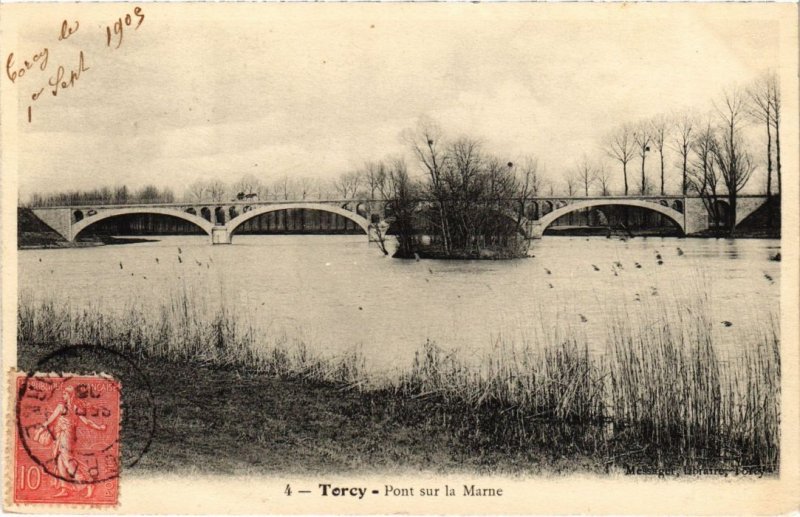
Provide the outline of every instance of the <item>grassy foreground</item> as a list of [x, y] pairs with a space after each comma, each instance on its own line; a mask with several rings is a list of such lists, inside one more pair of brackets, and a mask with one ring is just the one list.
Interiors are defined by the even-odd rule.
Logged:
[[[431, 418], [430, 411], [436, 411], [437, 404], [426, 400], [401, 398], [388, 391], [359, 391], [348, 389], [338, 383], [312, 380], [293, 375], [277, 377], [248, 369], [146, 359], [138, 363], [156, 390], [156, 429], [152, 445], [130, 473], [153, 471], [165, 472], [188, 471], [218, 474], [234, 473], [287, 474], [394, 472], [429, 470], [455, 472], [567, 472], [601, 467], [588, 459], [577, 465], [575, 457], [563, 458], [538, 449], [525, 450], [495, 449], [478, 454], [463, 446], [440, 419]], [[25, 347], [20, 363], [24, 366], [31, 366], [30, 357], [39, 357], [53, 348], [46, 346]]]
[[157, 428], [152, 447], [136, 468], [148, 469], [187, 469], [212, 472], [337, 472], [375, 470], [485, 471], [494, 473], [623, 472], [632, 468], [748, 468], [775, 473], [779, 465], [780, 340], [774, 323], [766, 324], [741, 345], [741, 354], [727, 359], [715, 347], [710, 326], [701, 309], [658, 315], [651, 321], [621, 317], [609, 332], [606, 354], [590, 353], [586, 339], [565, 328], [557, 340], [496, 347], [475, 365], [428, 342], [420, 348], [413, 363], [394, 378], [375, 378], [365, 370], [363, 357], [356, 351], [325, 359], [298, 343], [272, 342], [232, 314], [192, 302], [193, 295], [182, 291], [153, 313], [134, 307], [117, 316], [45, 302], [19, 301], [19, 365], [29, 368], [48, 351], [65, 344], [102, 344], [131, 356], [157, 388]]

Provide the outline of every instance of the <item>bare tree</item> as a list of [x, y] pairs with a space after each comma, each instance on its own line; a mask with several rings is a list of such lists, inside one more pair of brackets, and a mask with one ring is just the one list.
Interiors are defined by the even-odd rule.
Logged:
[[[457, 242], [472, 242], [485, 215], [490, 199], [498, 197], [497, 191], [501, 186], [495, 182], [501, 177], [495, 163], [488, 162], [481, 151], [481, 146], [478, 140], [466, 137], [461, 137], [450, 143], [447, 148], [448, 159], [443, 170], [443, 180], [448, 209], [446, 213], [450, 216], [447, 225], [451, 238]], [[490, 181], [486, 186], [489, 195], [482, 199], [476, 196], [484, 187], [480, 182], [486, 178]], [[477, 210], [470, 206], [478, 199], [483, 205], [482, 209]], [[485, 171], [489, 172], [486, 177], [481, 174]]]
[[771, 197], [772, 168], [772, 130], [773, 126], [772, 121], [773, 116], [772, 111], [772, 97], [770, 76], [767, 74], [756, 79], [747, 90], [749, 101], [748, 112], [755, 121], [764, 124], [766, 131], [766, 139], [767, 147], [766, 151], [767, 177], [766, 193], [767, 197]]
[[709, 215], [714, 223], [714, 231], [718, 234], [721, 218], [718, 201], [720, 195], [718, 187], [720, 180], [715, 162], [715, 149], [718, 145], [714, 129], [709, 119], [700, 131], [692, 141], [691, 148], [695, 157], [689, 165], [687, 180], [687, 188], [695, 192], [700, 196]]
[[315, 189], [316, 195], [318, 199], [330, 199], [335, 197], [332, 181], [328, 180], [317, 179], [315, 185]]
[[338, 195], [340, 195], [342, 199], [351, 199], [356, 197], [361, 184], [361, 175], [356, 171], [341, 174], [341, 175], [333, 181], [333, 185], [336, 190]]
[[624, 195], [628, 196], [629, 188], [627, 170], [627, 165], [633, 158], [635, 151], [632, 128], [628, 125], [623, 125], [610, 135], [606, 144], [606, 151], [609, 156], [621, 163], [622, 167], [624, 183]]
[[517, 176], [520, 182], [520, 196], [526, 199], [537, 197], [543, 189], [544, 181], [540, 173], [540, 169], [538, 159], [532, 156], [525, 156], [522, 160], [520, 165], [516, 168]]
[[245, 174], [233, 184], [233, 189], [234, 193], [238, 199], [242, 199], [246, 196], [258, 195], [261, 185], [261, 181], [252, 174]]
[[610, 173], [603, 163], [597, 166], [595, 177], [600, 188], [600, 195], [605, 197], [611, 195], [610, 183], [611, 183], [611, 177]]
[[566, 175], [564, 179], [565, 192], [568, 197], [574, 197], [579, 188], [580, 180], [574, 172], [573, 172]]
[[[409, 175], [405, 161], [401, 158], [391, 159], [390, 165], [384, 168], [386, 173], [385, 180], [378, 185], [380, 195], [386, 202], [389, 218], [397, 236], [398, 246], [396, 256], [404, 258], [414, 257], [415, 237], [414, 219], [416, 203], [415, 198], [419, 196], [419, 185], [412, 181]], [[388, 254], [382, 232], [378, 229], [377, 233], [380, 245], [385, 254]]]
[[547, 192], [551, 197], [554, 193], [553, 183], [552, 179], [546, 176], [543, 169], [540, 178], [540, 185], [537, 192], [536, 196], [543, 196]]
[[538, 161], [535, 157], [527, 156], [522, 159], [521, 165], [515, 167], [515, 171], [518, 185], [519, 200], [517, 218], [518, 224], [524, 217], [526, 204], [532, 199], [538, 196], [543, 189], [543, 180], [539, 172], [539, 166]]
[[117, 187], [114, 189], [113, 200], [114, 204], [124, 204], [128, 202], [129, 195], [129, 191], [127, 186], [123, 185]]
[[294, 197], [293, 190], [294, 192], [294, 187], [292, 179], [288, 175], [284, 175], [277, 179], [272, 189], [277, 199], [289, 200], [291, 196]]
[[258, 199], [265, 200], [269, 199], [270, 194], [271, 190], [271, 185], [265, 182], [260, 181], [256, 192], [258, 196]]
[[370, 199], [376, 199], [376, 195], [380, 193], [382, 185], [386, 180], [387, 173], [385, 164], [382, 162], [371, 162], [365, 163], [362, 174], [363, 180], [366, 185]]
[[[158, 202], [160, 199], [160, 191], [155, 185], [149, 184], [144, 186], [140, 189], [136, 191], [135, 195], [140, 201], [148, 203]], [[103, 191], [101, 188], [97, 193], [97, 199], [103, 199]]]
[[314, 185], [314, 180], [307, 176], [302, 176], [296, 179], [300, 199], [304, 200], [311, 196]]
[[313, 198], [319, 200], [325, 199], [333, 196], [330, 193], [329, 182], [317, 177], [309, 177], [308, 180], [307, 191], [308, 198]]
[[589, 161], [585, 154], [580, 163], [575, 167], [574, 176], [578, 184], [583, 188], [584, 196], [588, 198], [590, 186], [596, 181], [596, 169]]
[[685, 196], [689, 187], [688, 168], [688, 162], [692, 144], [693, 133], [696, 123], [696, 117], [690, 110], [685, 110], [676, 116], [675, 123], [676, 131], [672, 141], [673, 147], [680, 155], [682, 161], [681, 192]]
[[226, 185], [220, 180], [211, 180], [207, 185], [206, 189], [208, 196], [211, 201], [218, 202], [225, 200], [228, 189]]
[[735, 236], [735, 229], [738, 193], [748, 182], [755, 168], [749, 153], [745, 147], [741, 132], [742, 128], [745, 124], [746, 108], [745, 94], [736, 88], [723, 93], [722, 99], [714, 104], [721, 123], [719, 144], [714, 147], [714, 157], [726, 187], [729, 207], [728, 214], [728, 229], [731, 237]]
[[660, 162], [660, 194], [665, 196], [665, 178], [664, 151], [665, 143], [669, 132], [671, 128], [671, 124], [668, 118], [663, 115], [659, 115], [650, 120], [650, 131], [653, 145], [659, 154]]
[[772, 76], [768, 73], [755, 80], [750, 86], [747, 91], [749, 98], [749, 103], [748, 110], [752, 118], [757, 122], [763, 124], [766, 129], [766, 160], [767, 168], [766, 189], [768, 216], [768, 223], [771, 227], [773, 223], [772, 204], [770, 201], [772, 190], [772, 174], [773, 170], [772, 151], [773, 115], [772, 89], [775, 85], [772, 80]]
[[442, 237], [442, 245], [445, 253], [450, 254], [450, 236], [447, 213], [448, 209], [443, 175], [447, 159], [445, 150], [447, 146], [440, 127], [434, 122], [430, 120], [420, 120], [417, 127], [416, 131], [403, 133], [404, 138], [427, 173], [429, 178], [429, 189], [439, 215], [438, 230]]
[[186, 201], [195, 201], [199, 202], [204, 200], [206, 194], [207, 188], [207, 184], [201, 181], [195, 181], [187, 187], [186, 194]]
[[635, 145], [636, 151], [641, 160], [641, 178], [640, 193], [643, 195], [648, 192], [648, 187], [646, 177], [646, 170], [645, 165], [647, 154], [650, 150], [650, 146], [652, 139], [651, 131], [647, 123], [640, 123], [633, 132], [633, 138]]
[[777, 185], [778, 196], [780, 195], [782, 187], [781, 166], [780, 135], [781, 105], [781, 96], [779, 80], [776, 74], [773, 71], [768, 77], [770, 96], [772, 108], [772, 121], [775, 137], [776, 159]]

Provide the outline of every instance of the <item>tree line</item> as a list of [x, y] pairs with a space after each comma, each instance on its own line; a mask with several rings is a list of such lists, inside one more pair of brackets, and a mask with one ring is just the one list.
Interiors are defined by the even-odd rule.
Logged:
[[115, 187], [104, 187], [82, 190], [73, 190], [50, 193], [33, 193], [28, 202], [28, 206], [37, 207], [82, 205], [99, 204], [138, 204], [173, 203], [177, 199], [171, 188], [161, 188], [154, 185], [146, 185], [138, 189], [131, 189], [124, 185]]
[[[583, 196], [695, 194], [703, 199], [711, 217], [733, 231], [738, 193], [749, 183], [762, 158], [766, 166], [766, 181], [763, 190], [770, 197], [781, 192], [781, 97], [778, 76], [770, 70], [744, 86], [725, 90], [704, 114], [697, 109], [659, 115], [636, 122], [623, 123], [607, 134], [593, 159], [584, 155], [558, 177], [548, 177], [540, 172], [536, 159], [529, 156], [512, 163], [488, 153], [477, 139], [466, 137], [447, 140], [436, 123], [422, 120], [417, 129], [404, 131], [403, 136], [425, 182], [411, 181], [403, 158], [369, 161], [332, 179], [285, 175], [273, 179], [246, 173], [230, 183], [219, 179], [193, 182], [178, 196], [170, 189], [148, 185], [136, 190], [124, 186], [34, 195], [29, 199], [32, 206], [73, 205], [77, 204], [196, 203], [258, 200], [267, 201], [294, 200], [375, 199], [394, 200], [399, 191], [428, 199], [437, 210], [434, 233], [444, 250], [460, 246], [486, 231], [477, 221], [494, 219], [485, 217], [487, 209], [507, 213], [521, 212], [521, 201], [538, 196]], [[754, 152], [752, 133], [755, 127], [763, 136], [764, 150]], [[480, 206], [471, 208], [471, 216], [457, 215], [480, 198]], [[490, 201], [488, 196], [516, 198], [515, 202]], [[719, 201], [724, 199], [729, 209], [720, 212]], [[657, 169], [655, 180], [647, 172]]]
[[138, 189], [121, 186], [32, 194], [24, 205], [36, 207], [82, 205], [172, 203], [223, 203], [235, 201], [261, 200], [266, 201], [359, 199], [375, 199], [379, 197], [377, 163], [367, 162], [363, 167], [343, 173], [331, 180], [307, 176], [294, 176], [284, 175], [272, 180], [266, 180], [254, 174], [245, 174], [233, 181], [226, 182], [221, 179], [201, 180], [189, 184], [181, 194], [176, 194], [172, 188], [147, 185]]
[[[740, 193], [751, 180], [762, 156], [766, 170], [765, 185], [757, 190], [766, 194], [768, 198], [781, 193], [781, 153], [780, 140], [781, 118], [781, 93], [777, 75], [771, 71], [763, 74], [744, 87], [735, 87], [724, 90], [712, 103], [712, 108], [704, 114], [690, 109], [670, 116], [661, 115], [635, 123], [622, 124], [607, 136], [603, 149], [607, 157], [618, 164], [623, 182], [623, 195], [670, 194], [665, 156], [674, 153], [678, 156], [679, 189], [671, 193], [700, 195], [715, 224], [724, 223], [731, 235], [734, 234], [737, 200]], [[587, 186], [587, 176], [601, 185], [604, 192], [608, 174], [601, 166], [591, 166], [585, 158], [569, 181]], [[647, 158], [653, 154], [657, 154], [659, 177], [657, 183], [653, 184], [646, 173]], [[764, 149], [756, 152], [752, 136], [746, 131], [757, 125], [764, 136]], [[772, 204], [768, 202], [770, 226], [773, 224]], [[728, 206], [726, 211], [720, 211], [720, 200], [725, 200]]]

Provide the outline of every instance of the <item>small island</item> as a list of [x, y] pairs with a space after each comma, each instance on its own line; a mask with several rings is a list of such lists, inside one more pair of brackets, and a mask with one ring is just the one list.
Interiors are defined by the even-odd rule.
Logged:
[[422, 121], [414, 132], [405, 132], [405, 138], [425, 173], [419, 178], [410, 177], [404, 160], [393, 160], [388, 165], [377, 164], [375, 173], [382, 196], [386, 201], [387, 218], [392, 222], [392, 231], [398, 239], [394, 258], [469, 259], [511, 259], [527, 257], [529, 244], [525, 229], [525, 202], [536, 195], [540, 186], [535, 158], [526, 158], [522, 165], [503, 160], [483, 150], [480, 140], [464, 136], [451, 140], [445, 138], [440, 128], [434, 122]]

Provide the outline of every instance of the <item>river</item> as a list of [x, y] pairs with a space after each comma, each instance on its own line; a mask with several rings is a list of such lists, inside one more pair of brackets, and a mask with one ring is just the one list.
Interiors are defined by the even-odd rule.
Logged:
[[587, 337], [593, 350], [603, 351], [613, 318], [629, 319], [641, 314], [664, 315], [690, 307], [710, 314], [716, 340], [729, 352], [778, 314], [780, 291], [780, 263], [768, 259], [780, 250], [780, 241], [658, 238], [613, 239], [576, 237], [548, 237], [532, 243], [529, 259], [510, 261], [402, 261], [385, 257], [362, 236], [241, 235], [229, 246], [210, 246], [207, 237], [181, 236], [159, 238], [157, 242], [75, 249], [23, 250], [19, 252], [19, 287], [21, 296], [67, 302], [74, 307], [95, 307], [113, 314], [137, 303], [154, 306], [175, 286], [187, 286], [202, 294], [203, 302], [237, 313], [274, 336], [300, 340], [323, 353], [337, 353], [359, 346], [370, 368], [380, 371], [409, 365], [416, 350], [428, 340], [476, 358], [500, 342], [526, 343], [541, 338], [556, 340], [565, 327]]

